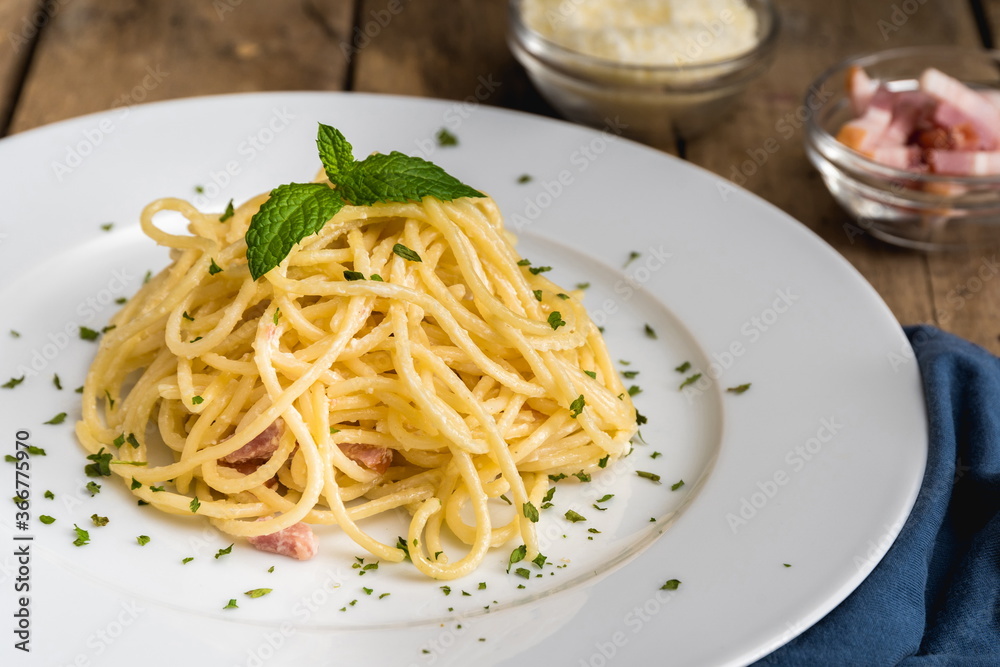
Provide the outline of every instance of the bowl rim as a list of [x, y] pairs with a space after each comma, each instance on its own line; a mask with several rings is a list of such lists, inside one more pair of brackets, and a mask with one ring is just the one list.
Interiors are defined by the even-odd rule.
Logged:
[[875, 52], [853, 55], [839, 61], [825, 70], [808, 86], [803, 102], [806, 108], [812, 110], [805, 122], [804, 140], [807, 144], [811, 143], [822, 157], [842, 171], [863, 169], [870, 174], [892, 180], [903, 180], [920, 183], [953, 184], [972, 186], [1000, 186], [1000, 175], [968, 176], [940, 174], [907, 170], [885, 165], [841, 143], [828, 131], [820, 125], [817, 119], [821, 111], [831, 103], [827, 99], [814, 108], [810, 101], [833, 79], [843, 76], [851, 66], [863, 67], [888, 60], [910, 57], [918, 54], [922, 57], [947, 56], [968, 56], [988, 58], [1000, 69], [1000, 50], [950, 45], [930, 45], [897, 47]]
[[[530, 27], [524, 20], [520, 8], [526, 0], [508, 0], [509, 30], [510, 39], [516, 40], [527, 53], [549, 65], [565, 69], [564, 61], [573, 61], [585, 65], [624, 72], [637, 72], [663, 74], [689, 74], [723, 69], [727, 73], [748, 68], [775, 49], [780, 32], [780, 15], [773, 0], [757, 0], [750, 7], [758, 6], [766, 12], [769, 22], [767, 31], [752, 49], [732, 57], [700, 63], [665, 65], [651, 65], [636, 63], [627, 63], [592, 55], [561, 45]], [[544, 46], [544, 53], [540, 53], [527, 45], [524, 35]], [[553, 63], [553, 59], [563, 61]]]

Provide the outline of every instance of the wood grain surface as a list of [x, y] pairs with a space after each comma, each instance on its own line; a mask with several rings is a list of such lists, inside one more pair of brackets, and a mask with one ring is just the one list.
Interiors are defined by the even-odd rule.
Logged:
[[[212, 2], [197, 0], [3, 0], [0, 4], [0, 26], [5, 44], [0, 49], [0, 132], [11, 133], [113, 106], [197, 95], [262, 90], [351, 90], [464, 100], [555, 116], [536, 92], [506, 46], [507, 0], [217, 0]], [[783, 27], [776, 62], [729, 118], [705, 136], [662, 148], [735, 181], [786, 211], [825, 239], [869, 280], [902, 323], [932, 323], [1000, 353], [1000, 272], [995, 252], [923, 253], [894, 248], [861, 232], [831, 198], [804, 154], [800, 119], [805, 91], [819, 73], [845, 56], [899, 46], [939, 44], [990, 45], [1000, 25], [1000, 0], [931, 0], [907, 2], [896, 0], [778, 0]], [[743, 162], [756, 158], [758, 163], [749, 176], [740, 172]]]

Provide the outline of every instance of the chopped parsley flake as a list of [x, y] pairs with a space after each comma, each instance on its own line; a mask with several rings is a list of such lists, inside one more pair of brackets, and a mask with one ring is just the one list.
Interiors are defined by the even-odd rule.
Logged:
[[133, 477], [132, 480], [130, 487], [133, 490], [141, 488], [142, 484], [139, 482]]
[[258, 588], [244, 592], [245, 595], [251, 598], [257, 598], [261, 597], [270, 593], [274, 589], [266, 588]]
[[630, 397], [634, 397], [640, 393], [642, 393], [642, 389], [637, 385], [633, 385], [628, 388], [628, 393]]
[[223, 270], [215, 261], [212, 257], [210, 266], [208, 271], [210, 275], [214, 275], [223, 271]]
[[272, 319], [274, 325], [277, 325], [280, 319], [281, 314], [281, 310], [280, 308], [276, 308], [275, 312]]
[[58, 425], [64, 423], [68, 413], [61, 412], [49, 420], [42, 423], [52, 425]]
[[528, 502], [523, 504], [523, 513], [526, 518], [533, 523], [538, 522], [539, 518], [539, 514], [537, 508], [530, 502]]
[[3, 384], [2, 387], [6, 389], [12, 389], [25, 381], [26, 376], [22, 375], [20, 378], [16, 378], [12, 377], [9, 381]]
[[451, 587], [446, 585], [445, 586], [441, 586], [439, 587], [447, 597], [451, 592]]
[[561, 326], [567, 325], [566, 323], [561, 317], [561, 313], [558, 311], [552, 311], [549, 315], [547, 319], [548, 323], [553, 330], [557, 330]]
[[563, 473], [559, 473], [557, 474], [549, 474], [548, 477], [552, 482], [557, 482], [563, 479], [567, 478], [567, 475]]
[[90, 517], [92, 521], [95, 526], [102, 527], [107, 525], [109, 521], [108, 517], [104, 517], [100, 516], [95, 513]]
[[591, 284], [590, 282], [580, 282], [575, 285], [575, 288], [581, 290], [585, 290], [589, 288], [590, 288]]
[[165, 489], [165, 487], [161, 485], [162, 486], [150, 486], [150, 491], [153, 492], [163, 492]]
[[577, 418], [582, 412], [586, 404], [585, 398], [581, 393], [570, 405], [570, 414], [571, 418]]
[[97, 339], [99, 335], [99, 332], [84, 326], [79, 326], [79, 337], [84, 340], [93, 341]]
[[555, 486], [548, 489], [546, 494], [543, 498], [543, 502], [547, 502], [551, 501], [553, 497], [556, 490]]
[[103, 231], [107, 232], [111, 231], [115, 223], [111, 222], [107, 223], [101, 224], [100, 227]]
[[405, 260], [413, 262], [422, 262], [420, 255], [403, 244], [396, 243], [392, 249], [394, 253]]
[[194, 557], [186, 557], [181, 560], [182, 564], [186, 564], [194, 560]]
[[581, 483], [589, 483], [591, 480], [591, 476], [583, 471], [581, 471], [573, 474], [579, 479]]
[[46, 490], [43, 495], [46, 499], [50, 499], [50, 500], [55, 498], [55, 495], [50, 490]]
[[21, 335], [18, 331], [11, 329], [9, 333], [14, 338], [19, 338], [22, 336]]
[[365, 280], [363, 273], [355, 271], [346, 270], [342, 273], [346, 281], [352, 281]]
[[661, 586], [660, 590], [677, 590], [682, 581], [675, 579], [670, 579], [665, 582], [663, 586]]
[[608, 501], [614, 497], [614, 494], [607, 494], [602, 497], [596, 500], [597, 503], [603, 503]]
[[651, 459], [655, 459], [660, 457], [661, 456], [662, 456], [661, 452], [657, 451], [654, 451], [650, 456]]
[[39, 520], [44, 524], [48, 525], [54, 523], [56, 519], [50, 516], [46, 515], [40, 515]]
[[679, 386], [679, 390], [681, 390], [688, 386], [693, 384], [702, 378], [702, 373], [697, 373], [685, 379]]
[[125, 441], [134, 448], [136, 449], [140, 446], [138, 441], [134, 433], [129, 433]]
[[146, 274], [144, 275], [143, 284], [147, 284], [151, 280], [153, 275], [151, 270], [147, 270]]
[[533, 267], [529, 268], [529, 272], [534, 275], [538, 275], [542, 273], [547, 272], [552, 270], [552, 266], [542, 266], [538, 267]]
[[656, 340], [658, 337], [654, 329], [647, 323], [644, 326], [645, 335], [650, 338]]
[[623, 268], [627, 268], [630, 264], [641, 256], [641, 253], [635, 251], [631, 251], [626, 261], [623, 266]]
[[564, 293], [558, 293], [556, 296], [562, 300], [566, 300], [570, 299], [570, 296]]
[[691, 364], [689, 361], [685, 361], [674, 369], [677, 372], [682, 374], [687, 372], [691, 368]]
[[219, 221], [224, 222], [228, 220], [233, 217], [235, 213], [233, 203], [233, 199], [230, 199], [224, 212], [220, 217]]
[[637, 476], [648, 479], [654, 482], [659, 483], [661, 478], [660, 475], [653, 473], [645, 471], [636, 471]]
[[61, 390], [63, 389], [60, 378], [59, 378], [58, 374], [54, 374], [53, 377], [53, 383], [57, 390]]
[[136, 540], [139, 545], [140, 546], [144, 546], [149, 543], [150, 539], [149, 536], [143, 535], [141, 535], [136, 538]]
[[73, 543], [76, 547], [83, 546], [89, 544], [90, 540], [89, 532], [85, 530], [80, 528], [74, 523], [74, 529], [76, 536], [76, 538]]
[[539, 289], [540, 290], [533, 290], [533, 294], [537, 301], [540, 302], [542, 301], [543, 293], [543, 291]]
[[115, 299], [115, 303], [119, 305], [123, 305], [127, 302], [127, 298], [125, 297], [119, 297]]
[[783, 563], [783, 565], [785, 568], [789, 568], [793, 566], [792, 565], [788, 563]]
[[751, 387], [751, 383], [748, 383], [733, 387], [730, 387], [726, 389], [727, 392], [739, 395], [747, 391]]
[[230, 544], [228, 547], [218, 550], [218, 551], [213, 558], [218, 559], [223, 556], [231, 553], [234, 545]]
[[189, 321], [194, 321], [195, 318], [189, 315], [190, 314], [186, 311], [185, 310], [182, 314], [182, 318]]
[[572, 510], [568, 510], [564, 515], [567, 520], [574, 523], [579, 522], [586, 521], [586, 518], [576, 512]]
[[204, 398], [199, 395], [197, 395], [192, 397], [191, 401], [193, 405], [198, 405], [204, 402]]
[[444, 147], [457, 146], [459, 142], [457, 136], [455, 135], [446, 128], [441, 128], [436, 135], [438, 146]]
[[609, 455], [605, 455], [605, 456], [601, 458], [598, 462], [598, 467], [603, 469], [607, 466], [609, 459]]
[[226, 606], [222, 608], [225, 609], [233, 609], [238, 608], [236, 599], [230, 599]]
[[682, 479], [677, 482], [671, 485], [671, 491], [675, 491], [683, 487], [685, 483], [683, 479]]
[[584, 373], [593, 379], [596, 379], [597, 375], [598, 374], [594, 371], [585, 370]]
[[525, 184], [532, 181], [533, 177], [528, 174], [523, 174], [517, 178], [517, 184]]
[[526, 557], [527, 553], [527, 546], [523, 544], [513, 550], [509, 558], [509, 562], [507, 570], [509, 572], [512, 565], [521, 561]]
[[530, 266], [532, 261], [526, 258], [521, 258], [523, 259], [518, 260], [517, 265], [520, 266]]
[[634, 379], [639, 373], [639, 371], [623, 371], [622, 374], [626, 379]]
[[98, 453], [86, 456], [88, 460], [93, 461], [93, 463], [86, 465], [84, 470], [88, 477], [111, 476], [110, 465], [112, 458], [111, 453], [104, 453], [103, 446]]
[[200, 500], [196, 497], [189, 502], [189, 507], [192, 513], [197, 513], [197, 512], [201, 505]]
[[27, 450], [28, 454], [34, 456], [45, 456], [47, 455], [44, 449], [36, 446], [32, 446], [28, 445]]

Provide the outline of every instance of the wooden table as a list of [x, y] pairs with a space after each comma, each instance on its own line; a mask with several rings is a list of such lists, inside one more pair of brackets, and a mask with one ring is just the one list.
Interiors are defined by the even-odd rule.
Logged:
[[[269, 90], [352, 90], [460, 99], [471, 96], [483, 75], [502, 83], [485, 103], [555, 116], [534, 90], [505, 45], [507, 0], [94, 0], [1, 0], [0, 15], [0, 136], [122, 104], [207, 94]], [[660, 147], [727, 177], [754, 149], [773, 137], [780, 148], [744, 186], [790, 213], [836, 248], [872, 283], [902, 323], [932, 323], [1000, 353], [1000, 280], [995, 269], [978, 274], [983, 266], [993, 267], [995, 251], [927, 254], [898, 249], [844, 230], [849, 218], [833, 201], [803, 153], [801, 131], [786, 140], [775, 125], [800, 105], [804, 91], [819, 72], [847, 55], [906, 45], [951, 44], [991, 47], [1000, 26], [1000, 0], [778, 0], [784, 28], [775, 66], [737, 109], [739, 122], [726, 123], [710, 135], [683, 146]]]

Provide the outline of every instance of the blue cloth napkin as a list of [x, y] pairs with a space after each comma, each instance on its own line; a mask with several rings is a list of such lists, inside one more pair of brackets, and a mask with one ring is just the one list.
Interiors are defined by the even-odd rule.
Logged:
[[919, 363], [928, 407], [930, 444], [927, 469], [913, 510], [892, 547], [868, 578], [843, 602], [808, 631], [755, 664], [761, 666], [858, 665], [953, 666], [1000, 666], [1000, 360], [981, 348], [930, 326], [905, 327]]

